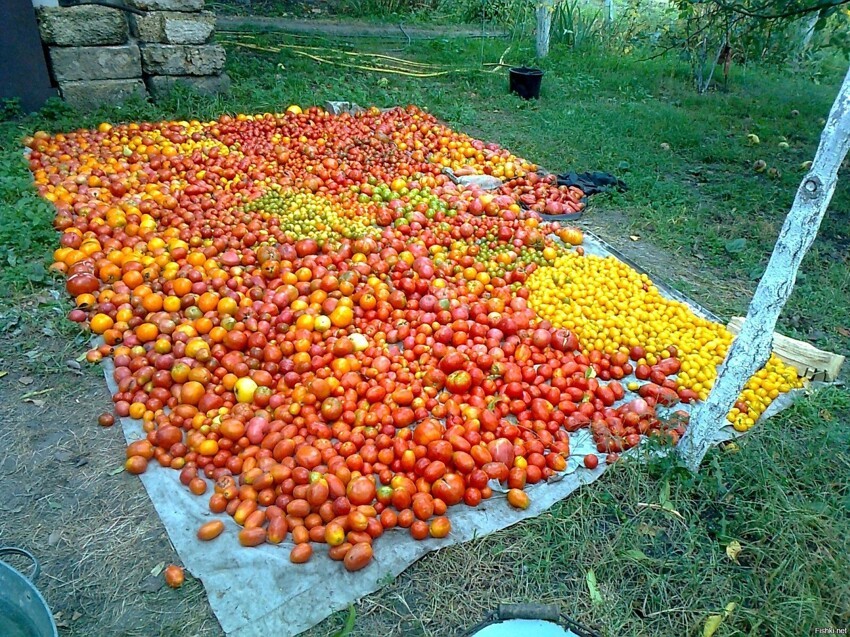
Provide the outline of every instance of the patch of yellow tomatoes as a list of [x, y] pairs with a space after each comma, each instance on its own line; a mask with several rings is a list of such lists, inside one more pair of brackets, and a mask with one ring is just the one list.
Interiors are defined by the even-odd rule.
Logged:
[[[538, 268], [528, 279], [529, 303], [539, 316], [576, 333], [584, 347], [612, 353], [619, 351], [627, 354], [635, 346], [643, 347], [647, 355], [639, 362], [654, 365], [670, 345], [677, 347], [682, 368], [678, 376], [680, 384], [695, 391], [703, 401], [712, 387], [718, 365], [722, 362], [734, 336], [723, 326], [698, 316], [683, 303], [665, 298], [647, 276], [638, 272], [613, 257], [604, 258], [568, 252], [556, 258], [552, 265]], [[736, 405], [729, 413], [728, 420], [740, 432], [752, 427], [771, 402], [780, 395], [802, 385], [794, 369], [772, 354], [766, 365], [749, 380]]]

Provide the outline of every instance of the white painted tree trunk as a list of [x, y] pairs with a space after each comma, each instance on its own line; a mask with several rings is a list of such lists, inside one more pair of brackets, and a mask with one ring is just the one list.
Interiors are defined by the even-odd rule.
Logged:
[[693, 472], [697, 471], [718, 430], [727, 423], [726, 416], [749, 378], [767, 362], [772, 349], [773, 334], [778, 317], [792, 291], [801, 262], [814, 240], [835, 188], [839, 168], [850, 147], [850, 70], [848, 70], [823, 131], [818, 149], [811, 168], [798, 189], [794, 202], [781, 230], [769, 263], [751, 301], [746, 319], [739, 334], [734, 340], [720, 369], [713, 388], [706, 401], [695, 408], [687, 431], [678, 447], [678, 452], [687, 467]]
[[799, 49], [800, 54], [804, 53], [806, 49], [809, 45], [814, 34], [815, 28], [820, 16], [820, 12], [814, 12], [802, 19], [800, 34], [801, 32], [801, 39], [799, 45]]
[[538, 0], [536, 12], [537, 22], [536, 47], [536, 53], [538, 58], [543, 58], [548, 55], [550, 38], [551, 25], [554, 6], [554, 0]]
[[613, 24], [615, 16], [615, 7], [614, 0], [603, 0], [604, 14], [604, 18], [606, 27], [610, 28]]

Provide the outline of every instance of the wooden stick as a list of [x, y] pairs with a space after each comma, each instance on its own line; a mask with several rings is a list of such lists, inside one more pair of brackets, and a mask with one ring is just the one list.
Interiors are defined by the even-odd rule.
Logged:
[[[838, 376], [845, 358], [844, 356], [821, 350], [808, 343], [790, 338], [775, 332], [773, 338], [773, 352], [784, 362], [797, 370], [799, 376], [814, 381], [833, 382]], [[744, 317], [733, 317], [726, 328], [732, 333], [737, 335], [740, 331], [744, 321]]]

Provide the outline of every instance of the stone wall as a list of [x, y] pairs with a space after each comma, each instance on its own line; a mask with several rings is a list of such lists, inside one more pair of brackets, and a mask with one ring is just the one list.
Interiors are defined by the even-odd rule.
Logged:
[[226, 56], [223, 46], [211, 42], [215, 27], [215, 14], [204, 10], [204, 0], [127, 0], [128, 6], [145, 11], [144, 15], [136, 15], [116, 9], [95, 5], [83, 5], [71, 7], [40, 7], [36, 9], [42, 41], [48, 46], [51, 71], [65, 100], [79, 108], [94, 108], [102, 104], [117, 104], [132, 96], [144, 96], [149, 93], [155, 99], [165, 95], [179, 83], [205, 94], [225, 92], [229, 89], [229, 78], [223, 70]]

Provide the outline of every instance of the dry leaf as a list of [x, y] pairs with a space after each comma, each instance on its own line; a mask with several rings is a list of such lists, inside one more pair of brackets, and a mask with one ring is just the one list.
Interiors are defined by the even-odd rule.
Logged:
[[160, 562], [150, 571], [150, 575], [154, 576], [158, 576], [165, 568], [166, 564], [165, 562]]
[[640, 523], [637, 528], [637, 533], [642, 535], [646, 535], [652, 537], [656, 537], [660, 534], [660, 529], [645, 523]]
[[71, 621], [76, 621], [82, 617], [82, 615], [80, 612], [76, 611], [75, 610], [72, 616]]
[[842, 327], [837, 327], [837, 332], [842, 336], [850, 338], [850, 329], [849, 329]]
[[23, 376], [23, 377], [18, 378], [18, 382], [24, 385], [29, 385], [33, 383], [34, 379], [31, 377], [27, 376]]
[[640, 240], [640, 236], [638, 235], [630, 235], [629, 238], [633, 241], [638, 241]]
[[713, 637], [719, 627], [722, 623], [724, 618], [723, 615], [712, 615], [707, 618], [703, 630], [703, 637]]
[[6, 371], [0, 371], [0, 378], [2, 378], [8, 375], [8, 372]]
[[164, 586], [164, 579], [157, 576], [147, 576], [140, 582], [139, 588], [142, 592], [151, 593], [157, 592], [159, 590]]
[[70, 628], [70, 624], [62, 619], [62, 613], [60, 612], [53, 616], [57, 628], [66, 629]]
[[707, 619], [703, 629], [703, 637], [713, 637], [717, 630], [726, 618], [737, 608], [737, 604], [734, 602], [729, 602], [726, 606], [722, 614], [711, 615]]
[[833, 419], [831, 412], [825, 409], [819, 412], [819, 416], [823, 421], [827, 422], [831, 422]]
[[39, 408], [44, 406], [45, 405], [45, 401], [40, 399], [24, 399], [24, 401], [23, 402], [32, 404]]
[[726, 553], [729, 558], [736, 563], [738, 563], [737, 556], [741, 553], [742, 549], [741, 544], [736, 540], [732, 540], [726, 547]]
[[21, 396], [21, 400], [25, 402], [35, 397], [43, 395], [53, 391], [53, 388], [47, 388], [47, 389], [29, 392], [26, 393]]

